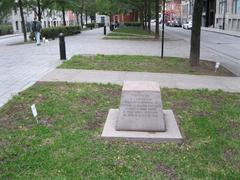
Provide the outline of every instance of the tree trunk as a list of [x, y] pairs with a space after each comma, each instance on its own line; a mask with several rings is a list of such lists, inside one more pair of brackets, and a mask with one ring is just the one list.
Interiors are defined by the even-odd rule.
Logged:
[[22, 8], [23, 4], [22, 6], [22, 0], [19, 0], [18, 4], [19, 2], [19, 6], [21, 18], [22, 31], [24, 35], [24, 42], [27, 42], [27, 34], [26, 29], [24, 16], [23, 11], [23, 6]]
[[155, 35], [155, 39], [159, 39], [160, 35], [159, 34], [159, 8], [160, 0], [155, 0], [155, 16], [156, 20]]
[[140, 14], [140, 22], [143, 29], [144, 29], [144, 20], [143, 16], [144, 12], [143, 14], [143, 9], [141, 9], [139, 10]]
[[144, 28], [146, 31], [147, 27], [147, 8], [148, 10], [147, 5], [147, 0], [144, 0]]
[[41, 21], [42, 17], [40, 16], [42, 15], [41, 8], [40, 0], [37, 0], [37, 4], [38, 10], [37, 11], [38, 21]]
[[77, 24], [80, 28], [79, 14], [81, 14], [78, 12], [80, 11], [76, 12], [76, 16]]
[[88, 17], [88, 12], [86, 10], [85, 14], [86, 18], [85, 16], [86, 20], [86, 28], [88, 23], [88, 21], [87, 23]]
[[201, 0], [195, 0], [194, 7], [192, 23], [193, 23], [192, 26], [191, 43], [190, 58], [190, 65], [193, 66], [199, 66], [200, 58], [200, 49], [201, 31], [202, 14], [203, 8], [203, 1]]
[[149, 0], [148, 3], [148, 31], [150, 34], [151, 30], [151, 0]]
[[84, 24], [83, 19], [83, 8], [81, 8], [80, 14], [81, 24], [82, 29]]
[[65, 9], [63, 5], [62, 7], [62, 11], [63, 21], [63, 25], [66, 26], [65, 12]]

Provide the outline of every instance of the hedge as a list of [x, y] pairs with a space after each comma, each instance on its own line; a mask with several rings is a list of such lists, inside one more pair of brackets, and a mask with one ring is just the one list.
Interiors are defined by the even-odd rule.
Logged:
[[98, 27], [104, 27], [105, 25], [105, 23], [97, 23]]
[[87, 24], [86, 27], [87, 28], [92, 28], [90, 27], [94, 28], [95, 27], [95, 23], [89, 23], [91, 24]]
[[141, 23], [139, 22], [125, 22], [124, 25], [128, 27], [131, 26], [140, 27], [141, 25]]
[[0, 37], [2, 35], [13, 34], [13, 29], [11, 25], [6, 24], [2, 24], [1, 26], [0, 24]]
[[[60, 33], [64, 33], [65, 36], [69, 36], [81, 33], [81, 30], [79, 26], [66, 26], [68, 27], [62, 26], [58, 26], [60, 27], [55, 27], [45, 28], [41, 30], [41, 37], [44, 37], [48, 39], [54, 39], [58, 37]], [[32, 39], [33, 40], [35, 36], [33, 32], [30, 35], [30, 39]]]

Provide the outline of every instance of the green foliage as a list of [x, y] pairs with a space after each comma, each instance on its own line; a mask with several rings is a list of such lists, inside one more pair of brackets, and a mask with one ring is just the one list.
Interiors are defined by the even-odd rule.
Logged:
[[95, 25], [94, 23], [91, 23], [86, 25], [87, 28], [91, 28], [92, 26], [92, 28], [96, 26]]
[[[77, 34], [81, 32], [81, 30], [79, 26], [71, 26], [63, 27], [65, 26], [61, 26], [57, 27], [45, 28], [41, 30], [41, 37], [44, 37], [48, 39], [54, 39], [58, 37], [60, 33], [64, 33], [65, 36], [69, 36]], [[34, 34], [33, 31], [30, 35], [30, 39], [34, 40]]]
[[104, 27], [105, 25], [105, 23], [97, 23], [98, 27]]
[[2, 23], [3, 19], [11, 13], [11, 9], [13, 8], [14, 4], [14, 0], [0, 0], [0, 23]]
[[12, 25], [4, 24], [0, 24], [0, 36], [3, 35], [12, 34], [13, 32], [13, 30]]

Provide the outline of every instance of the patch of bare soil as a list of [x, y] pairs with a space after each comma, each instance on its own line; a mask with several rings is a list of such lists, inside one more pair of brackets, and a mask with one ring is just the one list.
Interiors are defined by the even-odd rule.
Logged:
[[121, 92], [122, 90], [120, 88], [116, 90], [117, 89], [113, 90], [112, 88], [106, 88], [102, 89], [98, 89], [98, 91], [103, 93], [103, 94], [113, 98], [116, 97], [120, 97], [121, 96]]
[[8, 108], [2, 113], [2, 117], [0, 117], [0, 129], [15, 129], [19, 126], [17, 126], [15, 120], [16, 122], [16, 117], [18, 116], [17, 113], [26, 111], [26, 106], [25, 104], [17, 103]]
[[156, 170], [157, 172], [161, 172], [165, 174], [170, 180], [175, 180], [177, 179], [176, 172], [174, 169], [162, 163], [161, 163], [157, 165]]
[[102, 120], [106, 119], [107, 115], [107, 112], [103, 111], [96, 111], [95, 115], [93, 120], [91, 120], [85, 125], [84, 129], [89, 130], [94, 130], [98, 128], [102, 127], [103, 122], [105, 122]]
[[187, 109], [188, 106], [189, 108], [189, 102], [185, 100], [178, 100], [180, 101], [175, 101], [173, 102], [171, 107], [174, 112], [176, 112], [176, 110], [182, 110]]
[[224, 152], [224, 161], [229, 163], [233, 165], [236, 169], [240, 170], [240, 162], [234, 162], [235, 157], [238, 157], [240, 155], [240, 151], [236, 149], [235, 149], [227, 148], [229, 149], [225, 149]]

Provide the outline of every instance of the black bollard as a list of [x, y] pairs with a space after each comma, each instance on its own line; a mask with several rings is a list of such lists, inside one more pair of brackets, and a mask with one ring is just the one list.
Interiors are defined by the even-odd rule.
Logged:
[[106, 25], [104, 25], [104, 35], [106, 35]]
[[59, 40], [60, 54], [60, 59], [62, 60], [66, 60], [66, 52], [65, 41], [64, 37], [65, 38], [63, 33], [60, 33], [59, 36]]

